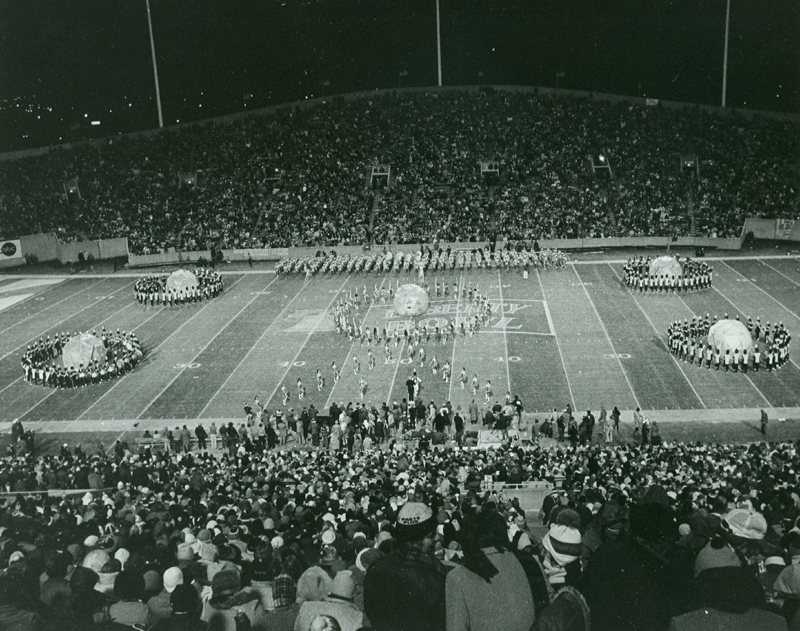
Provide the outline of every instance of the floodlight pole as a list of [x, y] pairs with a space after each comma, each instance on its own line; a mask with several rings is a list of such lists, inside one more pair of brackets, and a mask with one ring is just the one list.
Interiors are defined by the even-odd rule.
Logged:
[[440, 7], [439, 0], [436, 0], [436, 16], [437, 38], [437, 54], [438, 76], [438, 86], [441, 87], [442, 85], [442, 72], [441, 49], [441, 40], [440, 17]]
[[150, 4], [149, 0], [145, 0], [146, 2], [151, 51], [154, 74], [156, 96], [159, 124], [159, 128], [163, 128], [163, 119], [160, 95], [160, 91], [155, 50], [150, 8]]
[[729, 30], [730, 12], [730, 0], [727, 0], [725, 28], [724, 51], [723, 66], [722, 89], [722, 97], [721, 102], [722, 108], [726, 106], [727, 75], [728, 57]]

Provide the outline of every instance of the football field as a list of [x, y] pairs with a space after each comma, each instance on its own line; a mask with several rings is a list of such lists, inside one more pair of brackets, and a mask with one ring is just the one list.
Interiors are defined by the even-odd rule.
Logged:
[[[578, 261], [559, 271], [532, 272], [527, 279], [514, 271], [439, 272], [438, 281], [461, 288], [476, 285], [492, 304], [492, 316], [487, 326], [473, 336], [459, 334], [445, 343], [427, 342], [425, 367], [391, 342], [392, 362], [385, 362], [383, 345], [372, 346], [376, 367], [369, 369], [367, 346], [335, 332], [331, 308], [344, 292], [362, 292], [414, 281], [404, 273], [326, 276], [305, 281], [302, 277], [278, 278], [269, 270], [224, 272], [225, 292], [211, 302], [170, 308], [140, 306], [133, 297], [133, 283], [142, 274], [54, 277], [0, 276], [0, 430], [16, 418], [38, 431], [65, 430], [72, 424], [110, 432], [142, 427], [244, 419], [243, 406], [257, 395], [268, 408], [315, 406], [326, 413], [331, 402], [360, 402], [359, 379], [367, 381], [366, 403], [396, 402], [407, 396], [405, 382], [415, 368], [422, 379], [422, 398], [465, 408], [473, 398], [483, 406], [485, 382], [491, 381], [494, 400], [503, 400], [506, 391], [521, 397], [527, 413], [543, 413], [570, 403], [577, 411], [616, 406], [625, 414], [638, 407], [658, 419], [716, 419], [733, 412], [775, 408], [779, 414], [796, 414], [800, 403], [800, 372], [794, 348], [792, 360], [779, 371], [739, 374], [711, 371], [677, 361], [665, 349], [668, 322], [706, 314], [783, 322], [795, 337], [800, 329], [800, 261], [793, 257], [708, 259], [714, 268], [714, 288], [689, 294], [650, 295], [629, 292], [620, 281], [622, 261]], [[117, 380], [79, 389], [58, 391], [25, 383], [19, 360], [27, 345], [62, 331], [89, 331], [103, 327], [136, 332], [146, 353], [137, 369]], [[457, 298], [431, 295], [430, 308], [419, 321], [434, 326], [473, 315], [475, 306], [466, 298]], [[390, 333], [411, 323], [380, 300], [359, 310], [356, 320]], [[434, 354], [441, 365], [451, 362], [453, 379], [448, 384], [428, 368]], [[341, 367], [341, 379], [334, 385], [331, 362]], [[481, 389], [475, 397], [470, 388], [473, 375], [477, 375]], [[463, 366], [469, 377], [464, 390], [457, 377]], [[296, 380], [305, 384], [306, 398], [298, 400]], [[315, 374], [319, 368], [326, 381], [318, 391]], [[283, 405], [281, 386], [286, 386], [291, 399]], [[354, 356], [360, 360], [360, 374], [354, 374]]]

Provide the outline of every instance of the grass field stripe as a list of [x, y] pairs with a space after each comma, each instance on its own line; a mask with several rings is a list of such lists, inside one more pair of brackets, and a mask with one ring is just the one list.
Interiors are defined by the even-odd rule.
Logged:
[[[314, 324], [300, 347], [281, 378], [278, 381], [272, 392], [265, 401], [265, 405], [269, 404], [283, 383], [293, 366], [294, 362], [298, 361], [298, 358], [305, 348], [308, 342], [318, 327], [319, 321]], [[326, 307], [323, 311], [323, 315], [329, 311], [331, 307], [337, 299], [351, 277], [349, 273], [344, 282], [339, 289], [333, 296]], [[366, 321], [373, 303], [371, 303], [361, 323]], [[326, 403], [325, 409], [328, 409], [330, 403]], [[331, 388], [331, 395], [332, 393], [334, 388]], [[380, 285], [383, 286], [383, 280]]]
[[[134, 302], [131, 302], [124, 306], [113, 314], [99, 323], [101, 325], [106, 322], [119, 313], [130, 306]], [[23, 376], [20, 376], [5, 387], [0, 389], [0, 393], [1, 393], [15, 384], [19, 381], [23, 379]], [[29, 411], [35, 408], [41, 401], [35, 405], [28, 410]], [[130, 330], [132, 332], [139, 328], [140, 325]], [[150, 319], [149, 317], [145, 322]]]
[[[187, 366], [196, 360], [211, 344], [232, 322], [238, 318], [241, 313], [261, 295], [262, 290], [257, 293], [219, 329], [215, 335], [196, 353], [191, 361], [186, 363], [158, 394], [146, 405], [142, 411], [136, 418], [139, 419], [155, 402], [185, 371]], [[170, 337], [175, 336], [173, 333]]]
[[[749, 376], [745, 372], [744, 376], [749, 381], [752, 386], [770, 408], [774, 407], [767, 398], [755, 384]], [[718, 289], [712, 285], [712, 288], [718, 293], [738, 311], [744, 316], [744, 312], [740, 309]], [[685, 306], [692, 316], [696, 315], [690, 306], [683, 299], [679, 294], [678, 297]]]
[[548, 323], [551, 328], [552, 333], [555, 339], [569, 391], [573, 410], [577, 410], [573, 392], [562, 350], [548, 306], [544, 289], [538, 267], [535, 271], [542, 295], [545, 300], [543, 300], [546, 315]]
[[[340, 373], [345, 370], [347, 370], [348, 364], [348, 360], [355, 345], [354, 341], [350, 347], [340, 368]], [[337, 383], [333, 383], [331, 390], [324, 406], [324, 410], [329, 410], [331, 402], [333, 398], [333, 394], [336, 389]], [[370, 312], [375, 303], [371, 302], [370, 303], [362, 320], [362, 324], [367, 321]], [[387, 272], [382, 279], [379, 287], [381, 289], [389, 276], [389, 272]], [[397, 361], [399, 365], [402, 354], [405, 349], [401, 349], [398, 355]], [[274, 394], [280, 386], [283, 380], [283, 378], [273, 393]], [[344, 283], [346, 284], [350, 277], [349, 275]], [[339, 294], [344, 287], [344, 284], [339, 291]], [[391, 397], [391, 389], [388, 396]], [[330, 304], [334, 304], [332, 300]], [[328, 309], [331, 308], [329, 304]], [[336, 296], [338, 297], [338, 292]], [[353, 319], [355, 323], [353, 315]]]
[[[140, 366], [148, 361], [148, 357], [152, 357], [153, 354], [165, 344], [185, 326], [201, 313], [211, 302], [209, 299], [207, 302], [190, 317], [183, 322], [179, 327], [157, 346], [146, 354], [141, 363], [140, 361]], [[113, 390], [131, 373], [127, 373], [116, 380], [112, 387], [108, 390], [88, 407], [78, 418], [79, 421], [84, 418], [87, 413]], [[246, 277], [243, 276], [231, 284], [227, 291], [229, 291]]]
[[[58, 328], [58, 325], [76, 316], [99, 303], [107, 297], [103, 296], [100, 300], [97, 300], [90, 304], [64, 318], [51, 327], [46, 330], [52, 330]], [[38, 338], [32, 338], [26, 343], [18, 346], [4, 355], [0, 356], [0, 361], [17, 352], [21, 349], [27, 346], [32, 342], [36, 342]], [[129, 283], [111, 292], [108, 296], [111, 296], [126, 288], [133, 283]]]
[[[672, 359], [680, 371], [703, 407], [707, 409], [706, 405], [684, 371], [680, 364], [670, 350], [662, 338], [661, 334], [656, 327], [644, 309], [630, 290], [628, 291], [632, 298], [655, 332], [660, 343], [664, 345], [665, 350]], [[613, 272], [620, 282], [623, 282], [613, 266], [609, 264], [609, 267]]]
[[[509, 363], [508, 343], [505, 324], [503, 324], [503, 337], [505, 353], [505, 364], [507, 376], [507, 392], [511, 392], [510, 372]], [[502, 288], [502, 279], [498, 268], [497, 273], [499, 294], [500, 296], [500, 312], [501, 322], [504, 322], [504, 308]]]
[[[453, 348], [451, 358], [451, 366], [448, 393], [448, 401], [452, 401], [452, 388], [454, 379], [453, 376], [455, 372], [455, 350], [458, 331], [458, 320], [459, 308], [461, 300], [462, 287], [463, 283], [463, 270], [459, 275], [459, 281], [457, 287], [458, 294], [456, 301], [456, 312], [454, 322]], [[391, 389], [390, 391], [390, 397], [391, 395]]]
[[[724, 265], [746, 280], [750, 284], [752, 285], [767, 296], [784, 309], [796, 319], [800, 321], [800, 317], [767, 292], [760, 287], [748, 278], [726, 263]], [[745, 316], [746, 316], [745, 312], [738, 308], [726, 295], [721, 292], [718, 288], [714, 287], [715, 290], [726, 300]], [[790, 356], [789, 358], [791, 363], [800, 368], [794, 359]]]
[[600, 316], [595, 304], [591, 297], [576, 268], [573, 265], [573, 270], [582, 288], [594, 311], [608, 341], [612, 351], [616, 358], [621, 370], [630, 389], [637, 407], [637, 408], [641, 408], [641, 406], [619, 356], [616, 352], [613, 343], [602, 319]]
[[776, 268], [763, 261], [758, 261], [765, 266], [768, 267], [788, 280], [792, 283], [796, 285], [800, 286], [800, 283], [799, 283], [788, 276]]
[[770, 298], [784, 309], [796, 319], [800, 322], [800, 316], [792, 310], [787, 307], [773, 296], [751, 280], [742, 274], [737, 270], [731, 266], [727, 262], [723, 262], [727, 267], [743, 278], [745, 278], [747, 282], [751, 284], [755, 287], [760, 291]]
[[[199, 420], [208, 408], [214, 400], [224, 388], [257, 346], [264, 338], [271, 328], [281, 317], [285, 313], [289, 307], [305, 289], [306, 285], [304, 283], [296, 293], [286, 304], [283, 308], [267, 326], [264, 331], [255, 342], [213, 395], [212, 396], [197, 416]], [[276, 278], [267, 285], [266, 289], [280, 278], [276, 275]]]
[[[58, 305], [67, 300], [73, 299], [80, 294], [90, 289], [104, 280], [104, 278], [100, 278], [100, 279], [88, 286], [50, 305], [39, 310], [35, 313], [22, 319], [17, 321], [10, 326], [0, 331], [1, 335], [18, 325], [23, 323], [31, 318], [41, 314], [46, 311]], [[69, 283], [70, 279], [65, 279], [65, 283]], [[30, 297], [33, 297], [37, 294], [35, 294]]]

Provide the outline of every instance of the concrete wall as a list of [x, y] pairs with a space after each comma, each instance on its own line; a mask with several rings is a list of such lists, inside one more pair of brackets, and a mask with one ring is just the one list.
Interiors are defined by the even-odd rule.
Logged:
[[749, 218], [745, 221], [744, 232], [745, 236], [748, 232], [753, 232], [755, 239], [782, 240], [796, 242], [800, 242], [800, 220], [783, 220], [755, 218]]

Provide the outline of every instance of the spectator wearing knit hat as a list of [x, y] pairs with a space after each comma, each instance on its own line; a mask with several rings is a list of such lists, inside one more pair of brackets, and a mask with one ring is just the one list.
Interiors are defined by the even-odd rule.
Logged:
[[444, 629], [446, 625], [445, 600], [445, 588], [446, 570], [434, 557], [434, 539], [436, 527], [436, 520], [431, 509], [425, 504], [414, 502], [406, 502], [397, 515], [396, 530], [397, 549], [395, 553], [373, 563], [367, 571], [364, 584], [365, 613], [376, 631], [431, 631]]
[[556, 590], [566, 585], [568, 573], [573, 574], [580, 573], [580, 561], [582, 536], [579, 529], [573, 525], [554, 523], [542, 540], [542, 546], [544, 550], [543, 566], [550, 584]]

